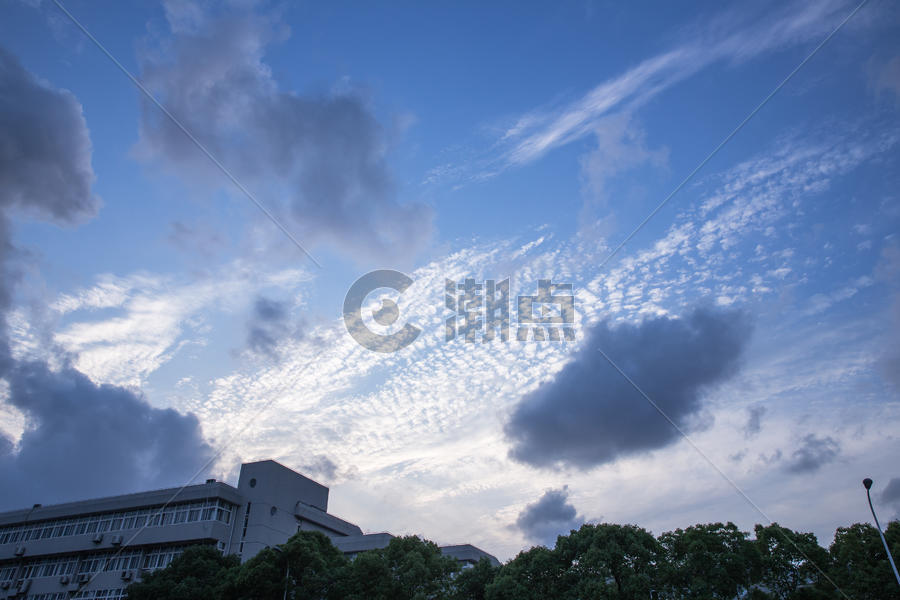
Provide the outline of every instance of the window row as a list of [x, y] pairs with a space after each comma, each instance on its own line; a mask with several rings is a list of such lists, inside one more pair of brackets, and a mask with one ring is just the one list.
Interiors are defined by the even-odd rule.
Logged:
[[68, 518], [0, 527], [0, 544], [11, 543], [76, 535], [93, 534], [183, 523], [215, 520], [229, 525], [234, 507], [232, 504], [220, 499], [206, 499], [192, 502], [159, 507], [96, 515], [90, 517]]
[[79, 592], [72, 596], [68, 592], [46, 593], [26, 596], [27, 600], [70, 600], [71, 598], [82, 599], [123, 600], [126, 596], [125, 590], [121, 587], [116, 589], [90, 590]]
[[137, 549], [125, 551], [118, 554], [114, 551], [93, 553], [84, 555], [72, 555], [28, 560], [23, 566], [20, 574], [16, 575], [18, 565], [5, 565], [0, 568], [0, 581], [10, 581], [14, 579], [27, 579], [44, 577], [69, 576], [102, 572], [133, 570], [141, 569], [150, 571], [167, 567], [187, 546], [165, 546], [144, 550]]
[[113, 552], [94, 553], [86, 555], [80, 558], [77, 570], [78, 574], [89, 574], [104, 571], [133, 570], [142, 566], [141, 561], [142, 551], [138, 549], [121, 552], [117, 554]]

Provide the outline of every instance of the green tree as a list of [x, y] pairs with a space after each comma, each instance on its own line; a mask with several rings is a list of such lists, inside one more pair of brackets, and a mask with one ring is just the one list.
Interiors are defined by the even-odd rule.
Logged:
[[[868, 524], [857, 523], [848, 527], [837, 528], [834, 541], [829, 549], [832, 561], [831, 577], [844, 594], [856, 600], [900, 600], [900, 590], [889, 563], [882, 543], [875, 527]], [[885, 536], [895, 560], [900, 556], [900, 522], [894, 521], [888, 524]]]
[[476, 564], [471, 567], [462, 569], [456, 576], [453, 581], [453, 591], [450, 597], [454, 600], [485, 600], [487, 587], [494, 579], [498, 571], [486, 557], [482, 557]]
[[223, 584], [229, 580], [240, 567], [239, 559], [235, 556], [223, 556], [215, 547], [204, 545], [187, 548], [182, 554], [175, 558], [168, 567], [145, 575], [142, 581], [131, 584], [127, 589], [127, 599], [132, 600], [217, 600], [221, 598]]
[[759, 579], [760, 558], [755, 545], [747, 539], [747, 533], [740, 531], [732, 522], [726, 523], [702, 524], [661, 534], [659, 541], [665, 550], [665, 565], [662, 571], [665, 595], [674, 598], [707, 599], [732, 599], [747, 589]]
[[760, 582], [773, 598], [785, 600], [813, 594], [805, 589], [810, 586], [823, 591], [835, 590], [822, 574], [829, 569], [830, 559], [827, 551], [819, 545], [816, 536], [811, 533], [798, 533], [774, 523], [768, 526], [755, 525], [755, 544], [761, 560], [761, 571]]
[[413, 536], [392, 539], [386, 548], [361, 553], [351, 562], [346, 582], [345, 593], [347, 598], [358, 600], [432, 600], [449, 598], [453, 588], [452, 583], [453, 575], [460, 569], [455, 559], [443, 556], [438, 546], [432, 542], [422, 540]]
[[600, 524], [583, 526], [569, 535], [559, 537], [555, 550], [565, 570], [563, 577], [566, 590], [573, 598], [623, 599], [649, 598], [651, 590], [656, 588], [658, 580], [658, 567], [662, 554], [662, 547], [652, 534], [641, 528], [633, 525]]
[[566, 591], [562, 579], [563, 569], [556, 553], [543, 546], [538, 546], [520, 553], [516, 557], [500, 568], [493, 582], [487, 586], [485, 597], [488, 600], [540, 600], [565, 598]]
[[223, 585], [224, 592], [222, 596], [223, 600], [281, 600], [287, 587], [287, 597], [297, 600], [316, 600], [337, 599], [342, 597], [342, 585], [348, 566], [348, 561], [323, 533], [315, 531], [300, 531], [277, 549], [269, 548], [263, 550], [243, 565], [230, 581]]

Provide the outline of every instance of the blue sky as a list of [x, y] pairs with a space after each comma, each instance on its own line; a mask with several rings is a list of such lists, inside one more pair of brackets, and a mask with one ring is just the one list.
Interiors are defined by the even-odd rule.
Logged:
[[[505, 559], [586, 519], [636, 523], [658, 532], [699, 522], [731, 520], [748, 529], [765, 519], [707, 463], [713, 461], [774, 521], [816, 533], [826, 545], [837, 526], [866, 519], [859, 481], [869, 475], [882, 487], [895, 477], [900, 393], [899, 197], [900, 13], [889, 2], [869, 1], [779, 92], [610, 262], [608, 255], [856, 6], [845, 2], [655, 4], [583, 2], [364, 6], [348, 3], [93, 3], [71, 0], [64, 6], [198, 138], [312, 253], [320, 267], [303, 255], [51, 2], [6, 3], [0, 25], [3, 49], [34, 78], [21, 85], [77, 101], [73, 121], [89, 135], [90, 147], [72, 145], [72, 155], [88, 160], [91, 209], [65, 219], [50, 200], [4, 199], [19, 276], [6, 315], [12, 356], [124, 389], [145, 406], [196, 416], [198, 442], [221, 454], [210, 471], [231, 478], [240, 462], [271, 457], [332, 485], [332, 510], [369, 531], [419, 533], [441, 542], [471, 541]], [[512, 294], [534, 294], [540, 278], [574, 285], [576, 341], [468, 343], [444, 340], [444, 279], [511, 279]], [[395, 354], [375, 354], [354, 343], [341, 322], [343, 295], [357, 278], [376, 267], [401, 270], [415, 281], [398, 299], [402, 319], [423, 329], [419, 339]], [[40, 432], [50, 419], [16, 394], [13, 382], [0, 409], [9, 465], [29, 453], [27, 432]], [[653, 413], [598, 361], [595, 346], [657, 397], [704, 456]], [[563, 503], [549, 521], [523, 528], [528, 509]], [[180, 484], [171, 473], [127, 485]], [[71, 499], [72, 490], [40, 487], [53, 500]], [[881, 510], [900, 513], [886, 498]]]

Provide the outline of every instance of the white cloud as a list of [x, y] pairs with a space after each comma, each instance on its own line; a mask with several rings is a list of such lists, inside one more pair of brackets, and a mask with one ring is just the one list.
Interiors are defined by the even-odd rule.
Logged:
[[[693, 28], [689, 40], [655, 56], [646, 59], [622, 73], [605, 80], [578, 99], [560, 107], [532, 111], [518, 117], [513, 124], [502, 132], [498, 141], [502, 155], [498, 165], [493, 163], [491, 169], [496, 170], [534, 161], [553, 149], [570, 143], [594, 132], [607, 116], [616, 113], [630, 113], [656, 96], [692, 75], [718, 62], [741, 63], [763, 54], [824, 36], [851, 9], [847, 2], [830, 0], [816, 3], [793, 2], [760, 18], [745, 9], [726, 12], [713, 20]], [[459, 167], [444, 164], [441, 175], [459, 174]]]
[[[862, 135], [854, 143], [840, 138], [819, 144], [779, 140], [780, 153], [750, 160], [702, 184], [715, 188], [682, 208], [661, 239], [623, 257], [599, 274], [594, 267], [607, 249], [587, 249], [578, 242], [558, 242], [543, 231], [518, 239], [463, 248], [413, 271], [414, 284], [399, 298], [401, 317], [424, 329], [422, 335], [409, 349], [387, 356], [367, 352], [350, 338], [340, 321], [318, 323], [304, 339], [285, 339], [279, 346], [280, 364], [246, 363], [207, 382], [186, 381], [176, 387], [175, 407], [195, 412], [216, 447], [228, 444], [218, 471], [229, 474], [239, 460], [274, 458], [299, 468], [321, 454], [338, 466], [331, 509], [369, 529], [422, 534], [442, 542], [472, 541], [507, 558], [526, 543], [506, 529], [523, 507], [547, 489], [569, 484], [575, 506], [593, 507], [611, 521], [637, 522], [656, 529], [714, 518], [737, 519], [745, 527], [760, 519], [688, 447], [680, 444], [664, 452], [628, 459], [591, 473], [541, 473], [509, 461], [501, 427], [518, 399], [560, 370], [577, 344], [445, 342], [444, 279], [513, 277], [511, 294], [534, 292], [539, 277], [576, 284], [578, 329], [600, 318], [636, 320], [647, 314], [677, 313], [701, 299], [737, 305], [776, 294], [806, 257], [784, 233], [784, 224], [830, 181], [892, 145]], [[198, 343], [203, 320], [210, 310], [232, 310], [268, 284], [294, 290], [306, 283], [305, 273], [284, 271], [257, 275], [247, 265], [227, 266], [212, 280], [181, 284], [153, 275], [101, 279], [95, 287], [60, 297], [54, 305], [67, 321], [57, 339], [79, 355], [79, 364], [97, 379], [142, 381], [175, 353], [181, 343]], [[847, 327], [780, 341], [759, 351], [740, 382], [709, 397], [709, 410], [717, 425], [695, 439], [717, 464], [727, 464], [736, 451], [729, 415], [750, 405], [767, 405], [767, 424], [734, 475], [752, 497], [773, 498], [766, 491], [771, 475], [755, 457], [781, 447], [776, 435], [788, 431], [804, 406], [771, 407], [771, 400], [823, 397], [831, 409], [842, 405], [831, 390], [848, 388], [878, 362], [868, 349], [867, 332]], [[845, 440], [858, 415], [833, 435], [851, 458], [866, 447]], [[801, 513], [776, 507], [772, 515], [802, 527], [808, 522]], [[840, 352], [823, 360], [819, 349], [836, 343], [841, 338]], [[750, 272], [740, 273], [741, 256], [758, 258]], [[814, 413], [830, 428], [829, 411], [817, 406]], [[847, 282], [847, 290], [873, 284], [860, 278]], [[683, 490], [683, 480], [696, 481], [697, 493]], [[828, 465], [820, 476], [834, 475], [838, 466]]]
[[[259, 272], [254, 266], [236, 260], [204, 278], [190, 282], [144, 273], [122, 278], [105, 275], [92, 287], [61, 295], [50, 307], [58, 317], [66, 317], [66, 321], [54, 335], [54, 342], [75, 357], [74, 366], [97, 382], [139, 387], [146, 382], [148, 376], [174, 357], [185, 345], [205, 345], [204, 321], [213, 311], [234, 312], [245, 307], [252, 299], [254, 290], [265, 287], [295, 288], [309, 279], [309, 275], [298, 269], [286, 269], [271, 273]], [[25, 332], [18, 336], [17, 345], [27, 346]]]

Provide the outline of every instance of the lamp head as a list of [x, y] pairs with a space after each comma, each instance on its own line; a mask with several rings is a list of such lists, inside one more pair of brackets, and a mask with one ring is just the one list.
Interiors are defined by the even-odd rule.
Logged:
[[866, 478], [863, 480], [863, 484], [866, 490], [870, 489], [874, 481], [870, 478]]

